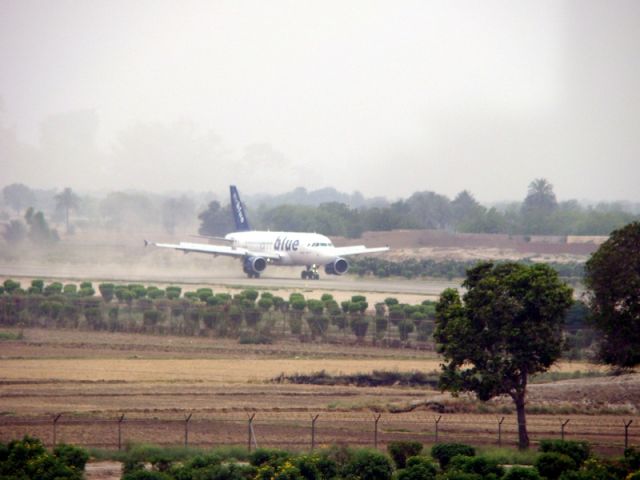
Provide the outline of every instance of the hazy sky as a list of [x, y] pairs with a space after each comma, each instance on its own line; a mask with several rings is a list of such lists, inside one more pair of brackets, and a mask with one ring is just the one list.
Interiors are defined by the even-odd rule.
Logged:
[[327, 186], [372, 195], [404, 197], [417, 190], [432, 190], [452, 196], [467, 188], [482, 202], [523, 198], [530, 180], [543, 176], [553, 183], [559, 199], [640, 200], [640, 1], [510, 1], [242, 1], [0, 0], [0, 186], [19, 181], [37, 187], [70, 187], [80, 190], [138, 188], [156, 191], [179, 190], [220, 190], [232, 182], [248, 193], [281, 192], [301, 185], [311, 189]]

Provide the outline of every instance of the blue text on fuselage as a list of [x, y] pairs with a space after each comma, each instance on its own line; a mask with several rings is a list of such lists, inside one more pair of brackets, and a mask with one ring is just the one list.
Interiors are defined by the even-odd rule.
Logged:
[[274, 243], [274, 251], [297, 251], [300, 244], [300, 240], [291, 240], [286, 237], [282, 238], [278, 237]]

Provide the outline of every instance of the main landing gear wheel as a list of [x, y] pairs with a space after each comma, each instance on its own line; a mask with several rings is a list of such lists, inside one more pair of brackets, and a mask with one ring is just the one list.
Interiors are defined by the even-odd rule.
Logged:
[[248, 272], [247, 274], [248, 278], [253, 278], [257, 279], [260, 278], [260, 273], [256, 272]]
[[317, 271], [317, 269], [314, 265], [314, 267], [307, 267], [307, 269], [302, 271], [301, 274], [301, 278], [304, 280], [308, 279], [311, 280], [319, 280], [320, 277]]

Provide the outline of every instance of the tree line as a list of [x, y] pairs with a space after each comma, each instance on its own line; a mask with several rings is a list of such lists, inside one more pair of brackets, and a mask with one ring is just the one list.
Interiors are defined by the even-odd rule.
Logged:
[[[397, 229], [440, 229], [465, 233], [498, 233], [524, 235], [607, 235], [613, 230], [638, 219], [638, 207], [619, 203], [602, 203], [586, 206], [575, 200], [558, 201], [552, 186], [546, 179], [534, 179], [521, 201], [494, 206], [483, 206], [465, 189], [452, 199], [432, 191], [415, 192], [406, 198], [393, 202], [380, 197], [367, 200], [358, 194], [346, 195], [329, 188], [310, 192], [299, 188], [290, 193], [274, 197], [244, 195], [254, 228], [275, 230], [319, 232], [327, 235], [357, 238], [365, 231], [387, 231]], [[228, 203], [214, 198], [226, 198], [226, 193], [160, 195], [141, 192], [111, 192], [102, 197], [87, 194], [79, 195], [68, 187], [59, 192], [32, 189], [22, 184], [13, 184], [3, 187], [1, 200], [6, 210], [0, 212], [0, 219], [11, 225], [12, 234], [4, 234], [6, 241], [24, 238], [17, 223], [25, 223], [12, 217], [21, 216], [30, 207], [44, 215], [49, 221], [64, 225], [66, 233], [73, 233], [75, 228], [105, 227], [119, 229], [142, 225], [161, 227], [170, 233], [182, 228], [199, 227], [200, 234], [223, 235], [235, 229]]]
[[[468, 270], [477, 264], [477, 260], [454, 260], [450, 259], [440, 260], [435, 260], [427, 258], [412, 258], [398, 261], [375, 257], [355, 257], [350, 260], [350, 273], [360, 276], [372, 275], [379, 278], [396, 277], [403, 277], [409, 279], [425, 277], [450, 279], [457, 278], [463, 278]], [[584, 263], [580, 262], [547, 262], [547, 264], [557, 272], [559, 276], [568, 282], [573, 283], [581, 281], [584, 275]], [[537, 262], [525, 259], [516, 262], [525, 265], [532, 265]]]

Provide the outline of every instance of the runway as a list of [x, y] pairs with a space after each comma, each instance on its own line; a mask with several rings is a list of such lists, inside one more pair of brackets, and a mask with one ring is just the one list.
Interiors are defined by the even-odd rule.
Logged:
[[371, 277], [360, 277], [352, 275], [336, 276], [322, 275], [319, 280], [300, 280], [300, 269], [292, 267], [269, 268], [260, 279], [248, 279], [241, 271], [211, 269], [209, 273], [189, 271], [185, 272], [175, 268], [163, 269], [147, 269], [143, 272], [138, 271], [135, 266], [76, 265], [55, 264], [49, 265], [21, 263], [17, 264], [0, 264], [0, 278], [26, 279], [39, 278], [50, 281], [56, 280], [64, 282], [83, 281], [124, 283], [163, 284], [177, 284], [198, 286], [205, 285], [213, 287], [218, 286], [228, 288], [238, 287], [242, 288], [251, 287], [261, 289], [310, 290], [325, 291], [362, 292], [393, 295], [397, 294], [435, 298], [446, 288], [460, 288], [461, 280], [431, 279], [404, 279], [400, 278], [382, 279]]

